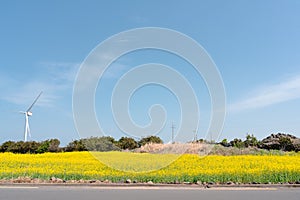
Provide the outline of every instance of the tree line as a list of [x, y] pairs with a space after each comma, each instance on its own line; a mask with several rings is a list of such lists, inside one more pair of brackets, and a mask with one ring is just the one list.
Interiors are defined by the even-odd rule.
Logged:
[[29, 153], [36, 154], [50, 152], [62, 152], [85, 151], [113, 151], [130, 150], [138, 148], [148, 143], [158, 143], [162, 144], [163, 143], [162, 139], [156, 136], [151, 136], [145, 137], [138, 141], [134, 140], [133, 138], [127, 137], [122, 137], [118, 140], [116, 140], [112, 137], [108, 136], [102, 137], [93, 137], [76, 140], [74, 140], [64, 147], [60, 147], [60, 141], [57, 139], [51, 139], [40, 142], [32, 141], [22, 142], [24, 141], [13, 142], [15, 141], [8, 141], [3, 143], [0, 147], [0, 152], [4, 152], [19, 153], [24, 154]]
[[220, 144], [225, 147], [247, 148], [249, 147], [270, 150], [294, 151], [298, 152], [299, 150], [300, 152], [300, 139], [294, 136], [289, 134], [278, 133], [276, 134], [272, 134], [269, 136], [260, 141], [252, 134], [247, 134], [245, 140], [244, 140], [237, 138], [233, 139], [229, 143], [227, 139], [223, 139], [219, 144]]
[[[108, 136], [101, 137], [93, 137], [74, 140], [64, 147], [60, 147], [60, 141], [57, 139], [51, 139], [40, 142], [32, 141], [25, 142], [21, 141], [16, 142], [12, 141], [8, 141], [3, 143], [0, 147], [0, 152], [8, 152], [25, 154], [28, 153], [36, 154], [50, 152], [62, 152], [85, 151], [113, 151], [132, 150], [140, 147], [146, 144], [150, 143], [154, 143], [163, 144], [162, 139], [156, 136], [151, 136], [145, 137], [137, 141], [132, 138], [128, 137], [122, 137], [118, 140], [116, 140], [112, 137]], [[248, 147], [270, 150], [295, 151], [298, 152], [300, 149], [300, 139], [295, 137], [291, 135], [278, 133], [277, 135], [272, 134], [268, 137], [260, 141], [253, 135], [247, 134], [244, 140], [237, 138], [230, 141], [223, 139], [220, 143], [216, 143], [202, 139], [192, 142], [195, 143], [209, 143], [218, 144], [225, 147], [246, 148], [250, 148]]]

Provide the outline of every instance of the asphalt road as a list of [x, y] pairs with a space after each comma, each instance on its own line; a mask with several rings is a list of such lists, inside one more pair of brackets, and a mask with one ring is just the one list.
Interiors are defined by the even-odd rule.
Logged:
[[199, 188], [149, 188], [145, 187], [133, 188], [121, 187], [123, 188], [103, 187], [86, 187], [52, 186], [0, 186], [0, 200], [57, 200], [61, 199], [64, 200], [88, 200], [103, 199], [108, 200], [112, 199], [129, 200], [145, 200], [166, 199], [179, 200], [200, 199], [241, 200], [239, 199], [248, 200], [260, 200], [258, 199], [267, 200], [299, 200], [300, 194], [300, 188], [211, 188], [207, 189]]

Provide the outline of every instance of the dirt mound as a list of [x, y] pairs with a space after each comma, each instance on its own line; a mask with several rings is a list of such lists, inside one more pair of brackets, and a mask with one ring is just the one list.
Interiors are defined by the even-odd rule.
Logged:
[[276, 133], [278, 134], [272, 134], [261, 141], [261, 147], [264, 149], [271, 149], [284, 150], [288, 150], [288, 151], [292, 150], [299, 151], [300, 149], [300, 139], [293, 135], [280, 133]]
[[164, 154], [181, 154], [185, 153], [190, 154], [207, 155], [211, 151], [214, 146], [214, 145], [202, 143], [182, 143], [162, 144], [155, 144], [150, 143], [143, 146], [136, 150], [135, 152], [144, 153]]

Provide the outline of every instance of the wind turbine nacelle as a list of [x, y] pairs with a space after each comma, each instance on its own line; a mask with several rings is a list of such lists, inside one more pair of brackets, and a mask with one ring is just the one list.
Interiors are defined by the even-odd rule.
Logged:
[[32, 112], [28, 111], [27, 114], [28, 116], [32, 116]]

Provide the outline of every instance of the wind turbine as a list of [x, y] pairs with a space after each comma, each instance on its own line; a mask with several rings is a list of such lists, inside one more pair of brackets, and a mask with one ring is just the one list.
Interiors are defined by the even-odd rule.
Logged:
[[27, 112], [23, 111], [20, 111], [21, 114], [25, 114], [25, 123], [24, 138], [24, 142], [28, 141], [27, 140], [28, 134], [31, 138], [29, 124], [29, 117], [33, 115], [32, 114], [31, 110], [32, 108], [35, 104], [41, 95], [42, 93], [41, 91], [39, 94], [31, 105], [26, 111]]

